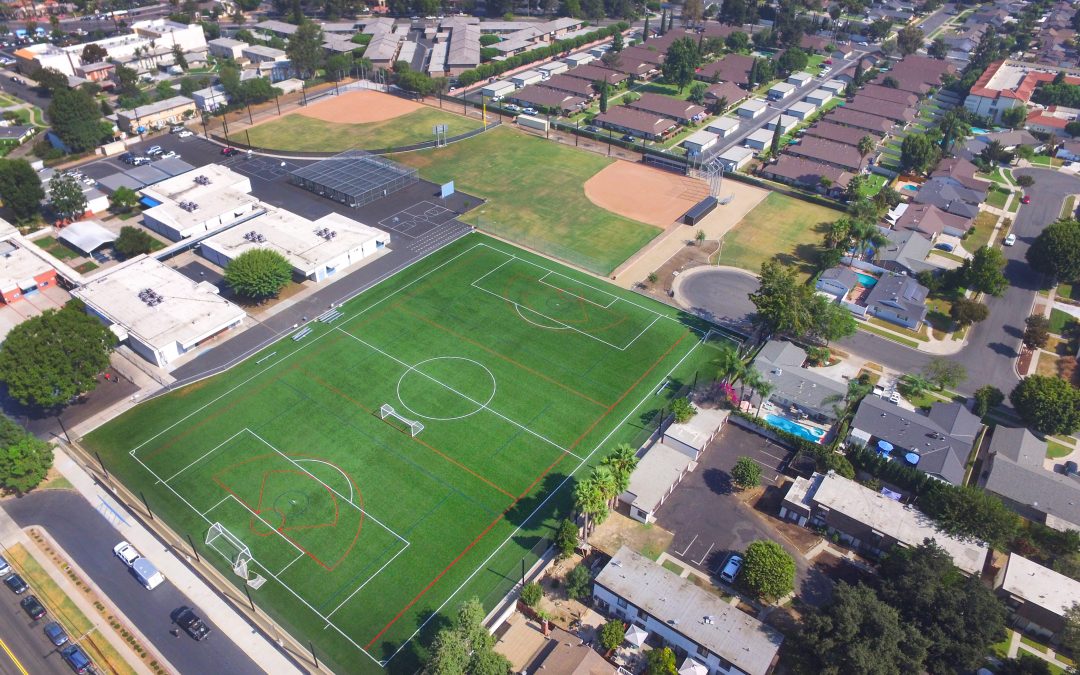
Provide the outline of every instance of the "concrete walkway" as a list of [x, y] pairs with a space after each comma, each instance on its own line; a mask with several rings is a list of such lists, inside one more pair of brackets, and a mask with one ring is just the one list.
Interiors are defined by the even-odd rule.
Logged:
[[1023, 643], [1021, 633], [1010, 630], [1010, 640], [1007, 654], [1009, 658], [1016, 658], [1021, 651], [1039, 658], [1066, 672], [1070, 672], [1070, 666], [1066, 663], [1058, 660], [1056, 652], [1052, 647], [1048, 646], [1046, 652], [1041, 651]]
[[[83, 592], [76, 588], [72, 583], [38, 547], [25, 532], [4, 511], [0, 508], [0, 543], [5, 549], [19, 543], [36, 560], [50, 577], [94, 626], [93, 630], [105, 639], [138, 675], [153, 675], [154, 671], [132, 652], [132, 648], [111, 627], [107, 626], [97, 610]], [[153, 649], [153, 643], [142, 634], [137, 626], [126, 618], [105, 596], [98, 594], [99, 601], [105, 603], [110, 613], [121, 620], [125, 626], [152, 655], [155, 660], [171, 672], [180, 672]], [[49, 535], [43, 528], [38, 528], [46, 537], [50, 544], [78, 576], [85, 580], [90, 579]], [[81, 636], [74, 636], [77, 643]]]
[[[152, 553], [155, 563], [169, 581], [186, 595], [205, 612], [227, 637], [267, 673], [302, 673], [279, 652], [277, 645], [273, 644], [252, 628], [250, 624], [174, 555], [174, 549], [162, 546], [160, 541], [138, 523], [112, 522], [121, 538], [131, 543], [138, 550], [148, 554]], [[56, 454], [55, 468], [92, 504], [102, 502], [120, 512], [125, 510], [72, 459], [62, 452]]]

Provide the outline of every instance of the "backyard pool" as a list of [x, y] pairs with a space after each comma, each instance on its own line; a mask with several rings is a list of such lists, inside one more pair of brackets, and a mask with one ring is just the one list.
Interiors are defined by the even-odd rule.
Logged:
[[902, 189], [908, 191], [917, 192], [919, 189], [919, 187], [914, 185], [908, 184], [909, 185], [905, 185]]
[[988, 130], [981, 128], [975, 127], [971, 127], [971, 133], [976, 136], [983, 135], [990, 133]]
[[866, 288], [871, 288], [875, 286], [878, 281], [875, 277], [862, 273], [856, 273], [859, 280], [860, 285]]
[[767, 414], [764, 419], [771, 425], [777, 428], [800, 437], [811, 442], [820, 443], [826, 432], [816, 428], [803, 425], [774, 414]]

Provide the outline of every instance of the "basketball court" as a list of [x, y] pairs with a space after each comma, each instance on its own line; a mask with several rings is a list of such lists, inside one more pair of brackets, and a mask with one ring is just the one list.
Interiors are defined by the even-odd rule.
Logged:
[[379, 221], [379, 225], [382, 229], [395, 232], [411, 239], [426, 235], [446, 222], [455, 218], [457, 214], [446, 207], [427, 201], [423, 201]]

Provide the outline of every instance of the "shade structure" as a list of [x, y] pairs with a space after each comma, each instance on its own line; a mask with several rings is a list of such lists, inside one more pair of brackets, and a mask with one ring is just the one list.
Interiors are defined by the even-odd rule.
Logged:
[[648, 632], [641, 628], [632, 624], [625, 634], [625, 640], [636, 647], [640, 647], [644, 644], [648, 637]]
[[887, 452], [891, 452], [894, 448], [893, 444], [885, 440], [879, 440], [877, 444], [880, 451]]
[[917, 453], [909, 452], [904, 456], [907, 462], [913, 465], [917, 465], [920, 461], [920, 457]]
[[706, 666], [692, 658], [687, 657], [678, 671], [678, 675], [708, 675], [709, 670]]

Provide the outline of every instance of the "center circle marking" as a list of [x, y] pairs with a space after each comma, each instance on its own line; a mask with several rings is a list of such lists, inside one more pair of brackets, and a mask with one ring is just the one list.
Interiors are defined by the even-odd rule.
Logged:
[[[488, 406], [496, 394], [497, 384], [494, 376], [488, 368], [475, 360], [463, 357], [449, 356], [443, 356], [427, 359], [415, 364], [404, 372], [399, 379], [396, 386], [397, 397], [402, 406], [412, 414], [427, 420], [436, 421], [452, 421], [466, 418], [476, 414]], [[420, 367], [425, 364], [440, 360], [451, 361], [461, 361], [475, 366], [483, 370], [491, 380], [491, 391], [486, 400], [481, 403], [473, 403], [477, 407], [470, 412], [455, 416], [441, 416], [425, 415], [417, 411], [408, 405], [402, 397], [401, 384], [410, 373], [417, 370], [417, 376], [426, 378], [432, 387], [445, 388], [446, 386], [437, 381], [433, 381], [425, 374], [419, 372]], [[460, 392], [475, 400], [470, 392]], [[447, 389], [446, 391], [456, 396], [460, 395]], [[472, 403], [463, 396], [462, 400]]]

